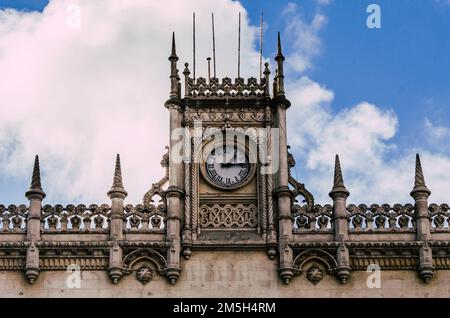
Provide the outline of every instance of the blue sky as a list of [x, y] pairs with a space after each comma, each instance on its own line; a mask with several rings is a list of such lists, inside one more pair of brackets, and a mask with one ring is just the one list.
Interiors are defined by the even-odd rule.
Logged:
[[[349, 1], [335, 0], [325, 10], [328, 17], [328, 24], [320, 33], [323, 43], [323, 52], [314, 59], [314, 69], [305, 71], [307, 75], [333, 89], [336, 93], [333, 108], [338, 109], [352, 105], [362, 100], [368, 100], [376, 104], [394, 108], [401, 122], [400, 133], [396, 136], [398, 144], [419, 142], [423, 145], [424, 140], [413, 140], [414, 132], [425, 116], [438, 125], [444, 125], [450, 121], [450, 15], [450, 4], [443, 0], [431, 0], [413, 1], [407, 0]], [[263, 0], [245, 0], [241, 2], [248, 12], [253, 25], [258, 25], [261, 11], [268, 26], [265, 39], [266, 55], [272, 50], [270, 56], [274, 55], [276, 31], [284, 31], [284, 20], [281, 13], [288, 3], [296, 3], [302, 7], [305, 17], [314, 12], [315, 1]], [[48, 2], [47, 0], [0, 0], [0, 8], [15, 8], [21, 10], [42, 10]], [[382, 29], [368, 29], [366, 25], [367, 14], [366, 9], [371, 2], [380, 5], [382, 14]], [[283, 42], [285, 51], [289, 54], [289, 43]]]
[[[416, 133], [423, 125], [423, 118], [427, 117], [438, 125], [448, 125], [450, 118], [450, 5], [445, 3], [432, 0], [414, 1], [404, 0], [388, 1], [344, 1], [336, 0], [325, 10], [328, 17], [328, 24], [320, 33], [323, 43], [323, 52], [314, 59], [314, 68], [305, 72], [308, 76], [334, 90], [335, 94], [333, 109], [337, 110], [357, 103], [363, 99], [382, 107], [393, 108], [399, 117], [399, 132], [395, 138], [400, 147], [415, 145], [427, 146], [427, 141], [416, 137]], [[292, 1], [257, 1], [247, 0], [242, 3], [248, 9], [255, 24], [259, 18], [257, 13], [263, 11], [268, 22], [270, 29], [283, 30], [283, 20], [280, 16], [280, 8]], [[382, 29], [368, 29], [366, 25], [367, 16], [366, 9], [370, 3], [380, 4], [382, 15]], [[296, 1], [299, 5], [305, 8], [306, 14], [313, 11], [313, 1]], [[290, 49], [288, 43], [284, 43], [287, 53]], [[273, 36], [266, 40], [273, 41]], [[275, 47], [271, 42], [268, 47]]]
[[[394, 111], [398, 119], [397, 132], [389, 142], [397, 146], [383, 158], [387, 161], [396, 161], [412, 149], [418, 148], [431, 153], [438, 153], [444, 156], [450, 156], [449, 139], [437, 142], [424, 132], [427, 121], [440, 129], [447, 129], [450, 125], [450, 3], [446, 0], [426, 0], [416, 1], [400, 0], [358, 1], [334, 0], [328, 5], [319, 8], [327, 20], [325, 26], [318, 31], [317, 35], [320, 39], [320, 52], [311, 57], [311, 67], [301, 72], [290, 73], [288, 80], [293, 81], [305, 76], [335, 93], [329, 109], [331, 114], [336, 114], [366, 100], [383, 111]], [[267, 24], [265, 32], [265, 56], [274, 57], [276, 31], [282, 31], [284, 52], [287, 57], [296, 52], [290, 40], [296, 35], [285, 35], [287, 15], [282, 13], [292, 2], [297, 5], [298, 13], [303, 21], [311, 21], [318, 10], [317, 0], [297, 1], [244, 0], [240, 2], [248, 11], [252, 25], [259, 25], [260, 12], [264, 12], [264, 18]], [[24, 183], [13, 180], [13, 176], [6, 175], [0, 179], [0, 192], [6, 193], [16, 201], [21, 201]], [[0, 0], [0, 8], [13, 8], [27, 11], [42, 10], [48, 1]], [[365, 10], [370, 3], [377, 3], [381, 8], [382, 29], [367, 29], [366, 22], [368, 15]], [[313, 172], [305, 171], [305, 175], [311, 177]]]

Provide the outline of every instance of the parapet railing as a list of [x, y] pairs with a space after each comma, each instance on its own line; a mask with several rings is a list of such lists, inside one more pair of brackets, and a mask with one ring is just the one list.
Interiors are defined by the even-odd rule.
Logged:
[[160, 205], [155, 207], [154, 205], [147, 205], [139, 204], [134, 206], [130, 204], [125, 206], [124, 213], [124, 228], [125, 232], [131, 233], [136, 232], [144, 233], [149, 232], [165, 232], [166, 222], [165, 205]]
[[[373, 204], [369, 206], [365, 204], [351, 204], [346, 207], [346, 218], [348, 222], [348, 233], [382, 233], [405, 232], [416, 232], [417, 219], [413, 204], [396, 204], [392, 205], [386, 204]], [[294, 204], [292, 207], [293, 229], [293, 234], [310, 233], [326, 233], [333, 232], [334, 222], [333, 208], [330, 204], [322, 205], [317, 204], [312, 207], [305, 205]], [[428, 206], [428, 217], [430, 224], [431, 232], [450, 232], [450, 208], [448, 204], [437, 204], [433, 203]]]
[[201, 77], [196, 79], [190, 78], [186, 78], [185, 96], [188, 97], [222, 98], [226, 97], [228, 98], [241, 97], [261, 97], [266, 96], [266, 79], [262, 78], [259, 83], [257, 79], [253, 77], [247, 79], [247, 81], [243, 78], [237, 78], [233, 81], [230, 77], [224, 77], [221, 81], [217, 78], [208, 79]]
[[[107, 204], [98, 205], [92, 204], [88, 206], [83, 204], [75, 205], [71, 204], [64, 206], [60, 204], [52, 205], [47, 204], [42, 207], [41, 212], [41, 233], [57, 234], [58, 233], [109, 233], [110, 229], [111, 215], [111, 207]], [[135, 205], [127, 204], [123, 210], [123, 229], [124, 233], [165, 233], [166, 229], [166, 208], [164, 204], [156, 206], [139, 204]], [[20, 205], [0, 205], [0, 233], [26, 233], [27, 227], [27, 218], [29, 207], [24, 204]]]
[[431, 231], [434, 232], [449, 232], [450, 230], [450, 209], [448, 204], [443, 204], [439, 205], [435, 204], [430, 204], [428, 208], [429, 213], [431, 222]]
[[332, 206], [329, 204], [323, 205], [316, 204], [311, 208], [307, 205], [301, 206], [294, 203], [292, 212], [294, 220], [293, 225], [294, 233], [301, 233], [305, 231], [318, 232], [329, 232], [333, 231], [332, 224]]
[[106, 232], [109, 230], [110, 214], [111, 207], [107, 204], [98, 205], [94, 204], [87, 206], [83, 204], [75, 205], [70, 204], [64, 207], [63, 205], [58, 204], [56, 205], [44, 205], [42, 209], [42, 232]]
[[5, 205], [0, 205], [0, 232], [26, 232], [26, 223], [28, 211], [28, 206], [23, 204], [18, 206], [16, 205], [10, 205], [6, 207]]
[[351, 204], [347, 206], [349, 222], [349, 232], [359, 232], [374, 231], [378, 232], [415, 231], [415, 227], [414, 206], [411, 204], [400, 205], [402, 204], [395, 204], [392, 206], [388, 204], [373, 204], [369, 206], [363, 204], [357, 205]]

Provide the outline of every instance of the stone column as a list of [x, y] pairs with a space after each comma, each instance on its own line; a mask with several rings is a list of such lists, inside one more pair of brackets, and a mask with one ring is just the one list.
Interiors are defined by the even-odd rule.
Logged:
[[279, 240], [278, 245], [280, 256], [279, 274], [283, 281], [288, 284], [294, 275], [293, 262], [293, 253], [292, 249], [289, 245], [292, 239], [292, 216], [291, 207], [292, 209], [291, 199], [292, 193], [288, 186], [289, 178], [287, 139], [286, 110], [290, 107], [290, 102], [286, 98], [284, 94], [284, 82], [283, 65], [284, 57], [281, 50], [280, 34], [278, 32], [278, 51], [275, 60], [277, 63], [277, 69], [275, 79], [275, 83], [274, 98], [273, 102], [276, 108], [276, 119], [275, 126], [279, 131], [278, 147], [279, 153], [279, 167], [277, 175], [277, 187], [275, 191], [277, 202]]
[[173, 186], [169, 186], [166, 195], [168, 203], [167, 226], [166, 239], [172, 243], [167, 253], [167, 262], [166, 275], [170, 283], [174, 285], [181, 272], [180, 262], [181, 241], [180, 238], [180, 216], [182, 212], [182, 192], [179, 187]]
[[[165, 107], [169, 110], [170, 122], [170, 135], [169, 160], [169, 186], [166, 191], [167, 205], [166, 240], [171, 242], [171, 246], [167, 252], [167, 262], [166, 275], [170, 283], [174, 285], [179, 276], [181, 268], [180, 265], [181, 240], [180, 235], [180, 223], [183, 216], [183, 161], [180, 153], [172, 153], [175, 146], [181, 141], [171, 136], [178, 129], [182, 129], [182, 114], [181, 109], [180, 86], [177, 65], [178, 58], [176, 54], [175, 37], [173, 34], [172, 41], [172, 50], [169, 59], [171, 66], [171, 91], [169, 100], [165, 102]], [[175, 156], [180, 156], [180, 158], [176, 158]]]
[[279, 244], [280, 262], [279, 275], [287, 285], [294, 275], [293, 264], [293, 253], [292, 248], [288, 245], [292, 240], [292, 229], [293, 225], [292, 221], [291, 200], [292, 193], [288, 186], [289, 169], [287, 156], [288, 152], [287, 147], [286, 124], [286, 107], [283, 105], [278, 105], [276, 118], [279, 131], [279, 166], [277, 180], [277, 186], [276, 191], [278, 219], [279, 233]]
[[26, 240], [31, 243], [27, 250], [26, 259], [25, 274], [30, 284], [33, 284], [38, 277], [40, 269], [39, 268], [39, 251], [35, 244], [36, 241], [40, 241], [41, 237], [40, 233], [41, 229], [41, 218], [42, 202], [46, 195], [42, 189], [41, 184], [39, 160], [38, 154], [36, 155], [34, 165], [32, 179], [30, 189], [24, 194], [29, 201], [29, 208], [27, 218], [27, 233]]
[[431, 192], [426, 186], [420, 159], [418, 153], [416, 156], [415, 179], [415, 185], [410, 194], [415, 200], [416, 231], [416, 239], [422, 243], [419, 252], [419, 273], [423, 280], [428, 283], [432, 279], [434, 266], [433, 267], [432, 250], [427, 241], [431, 238], [431, 222], [428, 211], [428, 198]]
[[350, 274], [351, 269], [350, 266], [349, 251], [345, 244], [348, 239], [348, 222], [349, 222], [346, 210], [347, 205], [346, 201], [350, 193], [345, 187], [340, 163], [339, 156], [336, 154], [335, 163], [334, 182], [333, 187], [329, 195], [333, 201], [333, 215], [334, 239], [340, 245], [336, 252], [337, 260], [337, 276], [342, 283], [346, 283]]
[[[183, 170], [183, 162], [177, 158], [173, 158], [172, 150], [178, 141], [171, 138], [170, 142], [169, 159], [169, 186], [166, 191], [167, 205], [166, 239], [173, 244], [167, 253], [167, 264], [166, 274], [171, 284], [174, 284], [179, 277], [180, 269], [180, 254], [181, 248], [180, 225], [183, 214], [183, 180], [182, 176]], [[181, 127], [180, 106], [169, 101], [166, 104], [170, 113], [170, 132]]]
[[114, 175], [113, 184], [107, 195], [111, 199], [110, 228], [110, 238], [114, 243], [110, 250], [110, 259], [108, 273], [113, 283], [117, 283], [122, 276], [122, 256], [123, 252], [117, 241], [123, 240], [124, 208], [124, 200], [128, 194], [123, 185], [121, 169], [120, 157], [117, 153]]
[[180, 122], [184, 123], [184, 127], [189, 135], [184, 137], [184, 149], [190, 149], [191, 153], [189, 159], [184, 152], [184, 169], [183, 178], [184, 198], [182, 236], [181, 235], [182, 252], [185, 259], [189, 259], [192, 253], [191, 249], [192, 243], [191, 214], [192, 187], [191, 186], [191, 170], [194, 163], [193, 156], [192, 141], [190, 131], [190, 122], [188, 121], [189, 109], [189, 78], [190, 72], [188, 63], [185, 63], [185, 68], [183, 72], [185, 83], [185, 93], [184, 91], [185, 101], [183, 116], [180, 112]]

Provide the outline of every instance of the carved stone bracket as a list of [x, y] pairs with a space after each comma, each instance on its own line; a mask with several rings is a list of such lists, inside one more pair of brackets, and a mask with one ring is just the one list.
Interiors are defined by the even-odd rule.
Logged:
[[124, 258], [122, 264], [122, 268], [123, 274], [127, 275], [135, 271], [135, 276], [138, 281], [145, 285], [153, 279], [156, 274], [162, 275], [164, 276], [166, 271], [167, 265], [166, 259], [163, 255], [165, 254], [164, 251], [159, 251], [154, 249], [148, 248], [140, 248], [132, 251], [127, 254]]
[[306, 272], [306, 277], [309, 281], [315, 285], [321, 281], [325, 273], [332, 275], [336, 272], [337, 263], [336, 258], [326, 251], [321, 249], [312, 248], [301, 251], [295, 258], [293, 263], [294, 273], [300, 275], [304, 272]]

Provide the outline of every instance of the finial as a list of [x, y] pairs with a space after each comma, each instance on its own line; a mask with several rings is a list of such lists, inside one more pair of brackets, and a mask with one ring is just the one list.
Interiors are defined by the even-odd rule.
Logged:
[[121, 171], [120, 156], [118, 153], [116, 157], [116, 162], [114, 176], [113, 183], [113, 187], [122, 187], [123, 189], [122, 175]]
[[186, 62], [185, 65], [184, 63], [185, 68], [183, 72], [184, 75], [187, 76], [190, 74], [189, 65], [190, 64]]
[[30, 188], [37, 188], [41, 189], [40, 167], [39, 160], [39, 156], [37, 155], [36, 154], [34, 164], [32, 177], [31, 184]]
[[349, 192], [345, 187], [342, 172], [339, 157], [336, 153], [335, 162], [335, 164], [334, 179], [332, 191], [328, 194], [333, 198], [336, 194], [341, 194], [345, 196], [346, 197], [348, 197], [350, 193]]
[[420, 192], [431, 194], [431, 192], [427, 187], [425, 183], [425, 181], [423, 171], [419, 154], [416, 154], [415, 178], [415, 185], [411, 193], [411, 196], [415, 197], [414, 196], [415, 193]]
[[168, 103], [172, 102], [175, 100], [179, 100], [180, 98], [180, 92], [181, 88], [179, 83], [180, 79], [178, 73], [177, 64], [178, 58], [176, 54], [175, 35], [174, 31], [172, 34], [172, 45], [171, 54], [168, 59], [169, 59], [170, 63], [170, 86], [171, 88], [170, 93], [170, 97], [169, 101], [166, 102], [165, 106], [168, 107]]
[[278, 32], [278, 50], [275, 59], [277, 63], [277, 70], [276, 75], [274, 80], [274, 84], [276, 88], [276, 91], [274, 88], [274, 95], [276, 96], [280, 96], [284, 99], [284, 79], [283, 62], [285, 58], [282, 54], [280, 35], [280, 32]]
[[423, 172], [419, 154], [416, 154], [416, 158], [415, 177], [415, 186], [425, 186], [425, 182]]
[[172, 36], [172, 42], [171, 57], [170, 55], [169, 60], [173, 59], [178, 60], [178, 58], [176, 54], [176, 49], [175, 38], [175, 34], [173, 31]]
[[263, 64], [265, 65], [263, 66], [265, 66], [263, 74], [265, 75], [269, 75], [270, 74], [269, 63], [267, 62]]
[[335, 161], [335, 165], [334, 182], [334, 187], [344, 187], [344, 183], [342, 173], [339, 157], [336, 153]]
[[277, 55], [275, 59], [280, 58], [283, 60], [284, 60], [284, 57], [282, 53], [282, 49], [280, 36], [280, 32], [278, 32], [277, 39]]
[[270, 74], [269, 63], [266, 62], [264, 65], [265, 65], [264, 71], [263, 73], [265, 81], [265, 92], [266, 96], [270, 96], [270, 82], [269, 78]]
[[125, 190], [123, 186], [121, 167], [120, 159], [120, 155], [118, 153], [116, 157], [115, 169], [114, 173], [113, 184], [111, 188], [108, 192], [107, 195], [111, 198], [120, 198], [124, 199], [127, 195], [128, 194]]
[[25, 195], [28, 199], [35, 198], [41, 199], [45, 198], [46, 194], [43, 192], [41, 184], [40, 170], [39, 157], [37, 154], [35, 157], [33, 170], [31, 183], [30, 186], [29, 190], [25, 193]]

